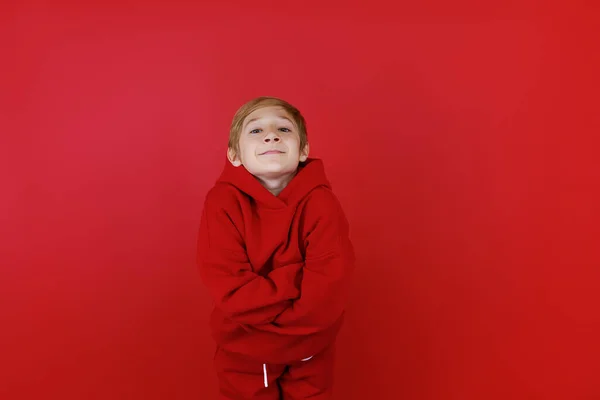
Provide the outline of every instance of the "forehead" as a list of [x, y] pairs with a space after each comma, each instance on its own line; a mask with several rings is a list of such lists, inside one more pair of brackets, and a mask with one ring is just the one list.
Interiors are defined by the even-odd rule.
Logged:
[[258, 109], [249, 114], [244, 120], [243, 126], [255, 121], [267, 118], [280, 119], [286, 119], [293, 122], [293, 118], [283, 107], [277, 106], [266, 106]]

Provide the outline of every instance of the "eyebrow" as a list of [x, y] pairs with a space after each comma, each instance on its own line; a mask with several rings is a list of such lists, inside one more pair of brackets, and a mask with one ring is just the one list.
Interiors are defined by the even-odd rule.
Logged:
[[[277, 116], [277, 118], [282, 119], [284, 119], [288, 121], [294, 125], [295, 125], [293, 121], [287, 117], [285, 116]], [[253, 118], [245, 123], [244, 126], [248, 126], [251, 123], [261, 118]]]

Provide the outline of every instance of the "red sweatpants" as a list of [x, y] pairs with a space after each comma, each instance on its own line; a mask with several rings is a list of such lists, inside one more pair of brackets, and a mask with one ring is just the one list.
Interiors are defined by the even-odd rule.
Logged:
[[262, 364], [225, 351], [218, 348], [215, 355], [215, 365], [219, 381], [220, 391], [219, 400], [301, 400], [305, 399], [318, 400], [330, 400], [332, 395], [334, 360], [334, 346], [333, 344], [320, 353], [305, 361], [300, 360], [289, 365], [267, 364]]

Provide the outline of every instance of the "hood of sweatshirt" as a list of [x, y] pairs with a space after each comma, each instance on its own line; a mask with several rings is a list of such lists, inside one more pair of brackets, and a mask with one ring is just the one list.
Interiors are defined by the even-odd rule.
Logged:
[[307, 195], [316, 188], [322, 186], [330, 188], [330, 184], [326, 176], [322, 160], [314, 158], [309, 158], [305, 162], [301, 162], [298, 167], [296, 174], [293, 178], [277, 197], [274, 195], [260, 183], [261, 182], [243, 166], [235, 167], [227, 160], [222, 173], [217, 182], [231, 185], [252, 198], [257, 202], [259, 206], [272, 209], [278, 209], [295, 206]]

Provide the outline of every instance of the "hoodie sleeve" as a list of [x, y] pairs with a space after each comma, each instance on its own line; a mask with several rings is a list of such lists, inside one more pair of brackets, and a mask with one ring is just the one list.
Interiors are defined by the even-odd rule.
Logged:
[[301, 264], [288, 265], [274, 270], [266, 277], [254, 273], [246, 253], [242, 238], [227, 211], [217, 202], [207, 197], [201, 220], [198, 242], [198, 263], [201, 276], [218, 308], [232, 320], [241, 324], [267, 324], [273, 321], [275, 317], [291, 305], [293, 300], [299, 297], [299, 283]]
[[332, 192], [328, 191], [318, 191], [311, 200], [311, 209], [307, 214], [307, 222], [311, 228], [310, 232], [306, 238], [306, 251], [305, 264], [302, 271], [301, 292], [300, 298], [296, 300], [271, 323], [266, 325], [256, 326], [256, 329], [278, 333], [311, 334], [324, 330], [334, 324], [343, 314], [353, 271], [355, 259], [353, 246], [349, 238], [349, 225], [340, 204]]

